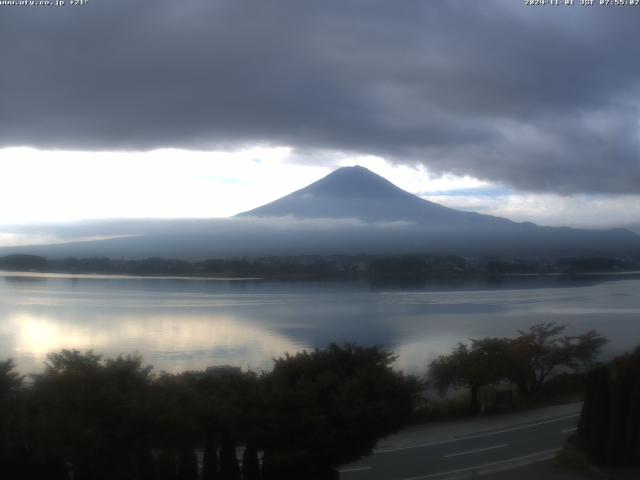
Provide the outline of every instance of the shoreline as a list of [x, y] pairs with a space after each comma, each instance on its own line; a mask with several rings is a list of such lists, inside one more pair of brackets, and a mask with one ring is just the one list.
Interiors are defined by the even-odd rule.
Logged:
[[260, 276], [256, 275], [244, 276], [226, 276], [188, 275], [138, 274], [85, 272], [85, 273], [50, 271], [6, 270], [0, 269], [0, 278], [33, 278], [82, 279], [111, 280], [126, 279], [202, 281], [221, 282], [250, 281], [349, 281], [361, 281], [365, 280], [374, 281], [389, 281], [412, 282], [442, 278], [483, 278], [487, 279], [505, 277], [517, 278], [556, 277], [582, 277], [614, 275], [627, 276], [640, 275], [640, 270], [593, 272], [573, 272], [507, 273], [459, 272], [443, 272], [417, 276], [409, 275], [405, 276], [383, 275], [325, 275], [301, 274]]
[[14, 271], [0, 270], [0, 278], [53, 278], [66, 279], [102, 279], [107, 280], [128, 279], [132, 280], [139, 279], [166, 280], [185, 280], [208, 281], [253, 281], [264, 280], [264, 277], [220, 277], [198, 276], [145, 275], [114, 274], [92, 273], [51, 272]]

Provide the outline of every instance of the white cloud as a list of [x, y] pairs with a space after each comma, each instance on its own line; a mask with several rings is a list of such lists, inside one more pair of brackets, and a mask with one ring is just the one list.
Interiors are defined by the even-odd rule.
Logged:
[[11, 246], [43, 245], [62, 244], [67, 243], [106, 240], [111, 239], [132, 237], [136, 234], [116, 235], [102, 235], [86, 236], [66, 237], [54, 234], [3, 232], [0, 231], [0, 247]]
[[[413, 166], [396, 164], [376, 156], [357, 156], [339, 153], [328, 154], [325, 162], [301, 162], [301, 154], [288, 146], [266, 148], [258, 147], [228, 152], [166, 149], [143, 152], [101, 152], [45, 151], [28, 148], [9, 148], [0, 150], [0, 226], [113, 218], [201, 218], [226, 217], [265, 204], [313, 182], [338, 167], [359, 164], [379, 174], [405, 190], [446, 206], [547, 225], [589, 226], [614, 226], [639, 223], [640, 215], [640, 197], [635, 195], [611, 196], [536, 194], [517, 193], [469, 176], [435, 175], [422, 165]], [[0, 241], [21, 240], [4, 236]]]
[[85, 219], [124, 218], [198, 218], [225, 217], [265, 204], [317, 180], [339, 166], [361, 164], [411, 192], [429, 191], [485, 185], [473, 179], [452, 177], [434, 177], [423, 167], [395, 166], [378, 157], [336, 155], [323, 165], [293, 163], [296, 157], [290, 147], [256, 148], [230, 152], [166, 149], [143, 152], [101, 152], [45, 151], [28, 148], [9, 148], [0, 150], [1, 173], [0, 204], [7, 206], [0, 211], [0, 225], [75, 221]]
[[0, 203], [6, 207], [0, 210], [0, 224], [21, 224], [39, 222], [65, 222], [83, 219], [118, 218], [225, 217], [273, 200], [286, 193], [313, 181], [330, 171], [324, 167], [286, 165], [284, 160], [289, 154], [289, 148], [255, 148], [234, 152], [209, 152], [169, 149], [146, 152], [89, 152], [43, 151], [27, 148], [0, 149], [0, 165], [2, 169], [2, 187], [0, 191]]
[[509, 193], [494, 195], [484, 195], [471, 192], [467, 194], [456, 192], [454, 196], [445, 194], [427, 196], [423, 198], [457, 209], [472, 211], [508, 218], [515, 221], [530, 221], [541, 225], [554, 226], [566, 226], [592, 228], [614, 227], [637, 224], [640, 218], [640, 195], [609, 196], [601, 195], [581, 195], [563, 196], [552, 194], [537, 194]]

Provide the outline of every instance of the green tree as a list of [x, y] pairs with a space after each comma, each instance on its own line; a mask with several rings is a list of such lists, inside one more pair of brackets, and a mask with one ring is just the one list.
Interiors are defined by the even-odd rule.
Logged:
[[24, 415], [24, 409], [17, 397], [22, 387], [23, 378], [15, 371], [15, 366], [13, 360], [8, 359], [0, 362], [0, 465], [5, 464], [16, 454], [15, 450], [19, 448], [17, 440], [24, 429], [23, 421]]
[[411, 414], [419, 386], [417, 380], [394, 371], [391, 366], [395, 358], [391, 353], [379, 347], [363, 348], [348, 344], [342, 346], [331, 344], [326, 349], [301, 352], [295, 355], [277, 359], [271, 373], [263, 378], [264, 394], [266, 399], [263, 443], [268, 461], [264, 465], [269, 475], [283, 477], [283, 469], [301, 469], [292, 473], [293, 477], [305, 474], [310, 479], [314, 471], [324, 471], [327, 467], [345, 463], [371, 451], [378, 439], [400, 428]]
[[[74, 479], [110, 480], [117, 478], [148, 479], [152, 474], [160, 479], [195, 478], [193, 447], [206, 439], [203, 472], [203, 479], [222, 478], [239, 480], [240, 472], [231, 435], [247, 445], [244, 457], [244, 473], [247, 480], [258, 475], [256, 448], [272, 453], [271, 470], [279, 480], [287, 478], [324, 478], [336, 476], [331, 466], [341, 464], [369, 451], [378, 439], [401, 427], [411, 413], [419, 385], [417, 380], [392, 370], [393, 355], [382, 349], [331, 345], [325, 349], [306, 352], [276, 360], [273, 371], [260, 376], [231, 369], [153, 376], [138, 356], [107, 359], [93, 353], [68, 350], [50, 354], [43, 373], [35, 376], [32, 384], [23, 388], [10, 362], [3, 362], [4, 400], [6, 409], [0, 409], [0, 418], [11, 420], [10, 425], [3, 423], [0, 450], [4, 478], [41, 478], [40, 471], [49, 470], [51, 478], [64, 478], [66, 464]], [[214, 431], [224, 431], [219, 470], [213, 436]], [[11, 452], [7, 448], [7, 438], [12, 439]]]
[[527, 331], [519, 331], [519, 336], [511, 342], [511, 353], [510, 370], [508, 376], [518, 387], [521, 394], [525, 397], [530, 397], [536, 394], [547, 379], [559, 370], [580, 370], [591, 366], [599, 353], [608, 340], [594, 330], [575, 336], [563, 335], [567, 325], [559, 325], [553, 322], [533, 324]]
[[495, 338], [471, 339], [469, 345], [460, 343], [451, 354], [440, 356], [429, 365], [429, 377], [438, 390], [444, 394], [450, 386], [468, 388], [470, 392], [470, 411], [479, 412], [478, 392], [483, 386], [508, 380], [517, 385], [519, 391], [524, 398], [533, 397], [550, 377], [561, 371], [574, 371], [581, 370], [591, 365], [608, 340], [593, 330], [574, 336], [562, 335], [567, 326], [551, 323], [537, 323], [525, 331], [519, 331], [517, 338]]
[[443, 355], [431, 362], [429, 370], [430, 379], [442, 395], [451, 387], [459, 387], [468, 388], [470, 392], [470, 411], [474, 413], [479, 411], [478, 393], [481, 387], [501, 381], [507, 374], [507, 370], [510, 341], [504, 338], [486, 338], [482, 339], [472, 339], [470, 345], [459, 343], [455, 350], [449, 355]]
[[152, 438], [151, 423], [147, 410], [150, 368], [142, 366], [140, 357], [124, 357], [103, 361], [101, 356], [92, 353], [65, 350], [49, 355], [44, 373], [35, 377], [32, 394], [34, 404], [29, 421], [38, 427], [38, 442], [45, 446], [52, 455], [67, 458], [73, 466], [74, 476], [77, 480], [88, 478], [95, 479], [125, 477], [137, 470], [142, 456], [135, 453], [150, 451]]
[[22, 387], [23, 379], [15, 370], [15, 365], [12, 359], [7, 359], [0, 362], [0, 401], [16, 393]]
[[600, 465], [640, 467], [640, 385], [637, 381], [640, 377], [640, 346], [634, 352], [618, 357], [608, 364], [596, 366], [588, 372], [587, 389], [577, 432], [580, 445], [585, 451], [590, 462]]

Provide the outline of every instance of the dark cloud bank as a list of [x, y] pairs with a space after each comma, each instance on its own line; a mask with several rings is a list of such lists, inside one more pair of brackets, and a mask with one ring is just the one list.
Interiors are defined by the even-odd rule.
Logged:
[[320, 2], [217, 0], [164, 1], [154, 0], [94, 0], [85, 8], [3, 7], [0, 13], [0, 39], [4, 48], [0, 76], [0, 146], [32, 145], [41, 148], [82, 149], [224, 148], [258, 144], [291, 145], [303, 152], [355, 152], [381, 155], [399, 162], [422, 162], [434, 171], [468, 174], [528, 190], [558, 192], [638, 193], [640, 182], [640, 63], [636, 59], [639, 7], [526, 7], [514, 1], [324, 1]]

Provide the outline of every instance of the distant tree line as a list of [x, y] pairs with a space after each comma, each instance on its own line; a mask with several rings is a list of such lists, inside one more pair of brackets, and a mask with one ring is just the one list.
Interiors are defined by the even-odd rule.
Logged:
[[602, 347], [608, 340], [593, 330], [574, 336], [564, 334], [566, 326], [549, 322], [535, 324], [525, 331], [518, 331], [519, 335], [514, 338], [500, 338], [488, 337], [480, 339], [471, 339], [469, 344], [459, 343], [452, 353], [440, 356], [430, 363], [428, 374], [431, 382], [442, 394], [452, 387], [461, 387], [469, 390], [469, 410], [473, 413], [480, 411], [480, 400], [479, 395], [481, 388], [490, 385], [515, 385], [521, 397], [527, 400], [533, 399], [540, 393], [544, 386], [558, 374], [583, 371], [593, 364]]
[[52, 259], [34, 255], [16, 254], [0, 257], [0, 269], [21, 271], [175, 276], [202, 276], [257, 277], [290, 279], [325, 278], [364, 278], [374, 280], [398, 279], [415, 280], [437, 276], [478, 275], [489, 275], [563, 273], [567, 274], [640, 270], [639, 259], [595, 257], [520, 259], [472, 258], [453, 255], [378, 255], [288, 256], [225, 258], [190, 261], [152, 257], [143, 259], [116, 259], [101, 257]]
[[11, 360], [0, 361], [0, 477], [4, 479], [97, 480], [107, 479], [226, 480], [324, 479], [337, 478], [333, 468], [369, 452], [379, 438], [400, 429], [412, 413], [419, 388], [418, 381], [392, 369], [393, 356], [382, 348], [331, 345], [324, 349], [290, 355], [275, 360], [273, 371], [259, 374], [227, 368], [154, 375], [137, 355], [106, 359], [91, 352], [63, 351], [48, 355], [44, 371], [26, 380], [17, 373]]

